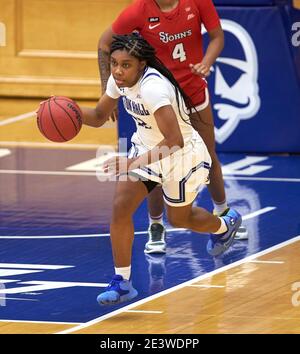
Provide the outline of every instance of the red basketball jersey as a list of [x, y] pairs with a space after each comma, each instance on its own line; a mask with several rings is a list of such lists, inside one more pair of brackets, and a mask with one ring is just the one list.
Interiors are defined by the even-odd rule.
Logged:
[[170, 12], [162, 12], [157, 4], [154, 0], [136, 0], [133, 4], [127, 7], [119, 16], [112, 25], [113, 32], [117, 34], [126, 34], [136, 30], [156, 49], [157, 55], [173, 74], [176, 79], [184, 90], [191, 98], [194, 104], [202, 103], [204, 99], [203, 90], [206, 86], [206, 81], [199, 76], [192, 73], [189, 67], [190, 63], [194, 64], [202, 61], [203, 55], [201, 28], [203, 23], [207, 31], [213, 30], [220, 25], [219, 17], [215, 8], [211, 0], [180, 0], [178, 6]]

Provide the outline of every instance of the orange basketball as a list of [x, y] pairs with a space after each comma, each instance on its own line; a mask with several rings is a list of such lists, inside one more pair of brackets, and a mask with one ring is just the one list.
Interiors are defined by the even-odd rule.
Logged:
[[79, 132], [82, 126], [82, 113], [77, 103], [67, 97], [59, 96], [53, 96], [40, 104], [37, 114], [37, 124], [40, 131], [46, 138], [54, 142], [65, 142], [74, 138]]

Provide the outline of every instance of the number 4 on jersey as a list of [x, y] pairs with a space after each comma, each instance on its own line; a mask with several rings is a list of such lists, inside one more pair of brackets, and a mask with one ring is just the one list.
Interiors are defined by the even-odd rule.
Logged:
[[173, 59], [179, 59], [181, 63], [182, 62], [186, 60], [186, 54], [184, 48], [183, 43], [178, 43], [174, 48], [172, 55]]

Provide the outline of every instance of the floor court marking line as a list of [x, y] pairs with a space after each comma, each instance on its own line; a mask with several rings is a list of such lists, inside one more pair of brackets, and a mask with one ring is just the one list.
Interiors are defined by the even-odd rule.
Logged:
[[134, 313], [139, 313], [154, 314], [160, 314], [164, 312], [162, 311], [146, 310], [128, 310], [124, 312], [131, 313], [131, 312]]
[[1, 322], [18, 323], [27, 323], [32, 324], [30, 323], [39, 324], [60, 324], [75, 325], [79, 325], [83, 323], [78, 322], [60, 322], [42, 321], [20, 320], [14, 320], [6, 319], [8, 320], [2, 319], [0, 319], [0, 324]]
[[0, 158], [7, 156], [11, 154], [11, 151], [9, 149], [5, 149], [1, 148], [0, 151]]
[[75, 282], [55, 281], [42, 281], [35, 280], [31, 281], [24, 281], [20, 282], [20, 284], [37, 285], [44, 285], [56, 283], [54, 284], [60, 284], [66, 287], [79, 287], [77, 286], [84, 287], [106, 287], [110, 284], [106, 283], [97, 283], [79, 282]]
[[4, 120], [0, 121], [0, 126], [8, 125], [9, 124], [29, 118], [34, 117], [36, 115], [36, 111], [32, 111], [32, 112], [25, 113], [14, 117], [8, 118]]
[[[81, 235], [66, 235], [48, 236], [0, 236], [0, 239], [55, 239], [82, 238], [92, 238], [99, 237], [110, 236], [110, 234], [106, 233], [108, 234], [99, 234]], [[145, 233], [147, 232], [142, 232]]]
[[34, 299], [17, 298], [3, 297], [2, 297], [0, 297], [1, 300], [13, 300], [28, 301], [33, 301], [37, 302], [40, 300]]
[[[0, 236], [0, 239], [58, 239], [63, 238], [61, 239], [82, 238], [89, 238], [102, 237], [106, 237], [110, 236], [110, 233], [105, 233], [101, 234], [97, 234], [75, 235], [68, 235], [34, 236]], [[270, 206], [271, 207], [266, 207], [252, 213], [246, 215], [241, 218], [244, 220], [248, 220], [255, 217], [268, 212], [272, 211], [276, 209], [276, 207], [272, 207]], [[169, 228], [171, 229], [166, 229], [167, 232], [194, 232], [188, 229], [176, 228]], [[135, 235], [139, 235], [148, 234], [148, 230], [144, 231], [137, 231], [133, 234]]]
[[140, 300], [136, 302], [102, 316], [99, 317], [80, 325], [60, 332], [56, 332], [56, 334], [65, 334], [74, 332], [91, 326], [104, 320], [115, 316], [128, 310], [132, 309], [136, 307], [173, 292], [201, 280], [209, 278], [215, 275], [226, 271], [241, 265], [261, 256], [272, 252], [286, 246], [296, 242], [300, 240], [300, 235], [298, 235], [293, 238], [276, 245], [240, 260], [230, 264], [217, 269], [213, 271], [200, 276], [173, 287], [151, 296]]
[[100, 146], [103, 150], [107, 149], [108, 150], [112, 150], [116, 151], [116, 145], [112, 145], [92, 144], [77, 143], [69, 144], [56, 143], [40, 142], [28, 142], [8, 141], [0, 141], [0, 146], [17, 147], [48, 147], [52, 148], [71, 149], [81, 148], [98, 149]]
[[3, 284], [16, 282], [20, 282], [22, 280], [18, 280], [12, 279], [14, 280], [4, 279], [0, 279], [0, 285]]
[[223, 288], [226, 286], [220, 285], [216, 285], [202, 284], [204, 285], [200, 284], [190, 284], [192, 285], [188, 285], [186, 286], [193, 287], [209, 288]]
[[[65, 235], [45, 236], [0, 236], [0, 239], [58, 239], [63, 238], [61, 239], [72, 238], [91, 238], [106, 237], [110, 236], [110, 233], [104, 233], [102, 234], [98, 234], [78, 235]], [[185, 229], [179, 228], [177, 229], [168, 229], [165, 231], [170, 231], [174, 232], [185, 231]], [[138, 235], [146, 234], [149, 232], [147, 231], [138, 231], [133, 234]]]
[[286, 262], [282, 261], [267, 261], [255, 260], [251, 260], [253, 261], [249, 261], [249, 263], [256, 263], [265, 264], [263, 263], [268, 264], [283, 264]]
[[34, 175], [61, 176], [89, 176], [96, 177], [96, 172], [73, 172], [53, 171], [47, 171], [29, 170], [0, 170], [0, 173], [3, 174], [19, 174]]
[[268, 177], [229, 177], [224, 176], [223, 179], [226, 180], [240, 180], [253, 181], [257, 181], [276, 182], [293, 182], [298, 183], [300, 182], [300, 178], [292, 178]]
[[76, 266], [70, 265], [56, 265], [38, 264], [31, 264], [5, 263], [0, 263], [0, 268], [8, 268], [27, 269], [29, 268], [34, 269], [55, 270], [70, 268], [74, 268]]
[[241, 217], [243, 221], [248, 220], [255, 217], [274, 210], [276, 209], [276, 207], [271, 206], [263, 208], [251, 213]]
[[[71, 176], [92, 176], [96, 177], [96, 175], [97, 171], [89, 172], [75, 172], [57, 171], [53, 171], [25, 170], [11, 170], [1, 169], [0, 173], [5, 174], [25, 174], [48, 175], [55, 175], [59, 176], [63, 175], [66, 176], [70, 175]], [[285, 182], [298, 183], [300, 182], [300, 178], [277, 178], [251, 177], [224, 177], [224, 180], [228, 179], [229, 180], [242, 180], [253, 181], [278, 182]]]

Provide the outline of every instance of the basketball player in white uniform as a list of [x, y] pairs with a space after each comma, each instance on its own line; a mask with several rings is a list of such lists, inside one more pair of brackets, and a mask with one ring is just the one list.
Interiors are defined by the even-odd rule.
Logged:
[[123, 157], [113, 158], [106, 162], [105, 170], [119, 176], [116, 187], [110, 231], [115, 269], [115, 275], [106, 290], [97, 297], [100, 305], [110, 305], [133, 299], [138, 293], [130, 281], [132, 245], [134, 236], [133, 214], [144, 199], [158, 184], [162, 185], [169, 222], [176, 227], [187, 228], [200, 233], [212, 233], [206, 249], [213, 256], [218, 256], [228, 249], [232, 243], [236, 232], [241, 223], [241, 215], [231, 208], [223, 217], [216, 216], [203, 209], [192, 205], [197, 195], [199, 187], [209, 181], [209, 170], [211, 166], [211, 159], [205, 145], [200, 137], [192, 128], [188, 113], [193, 107], [189, 99], [184, 93], [168, 69], [156, 58], [154, 49], [138, 34], [115, 36], [111, 49], [111, 76], [108, 82], [106, 92], [99, 101], [95, 109], [82, 108], [84, 124], [97, 127], [103, 125], [115, 108], [119, 97], [122, 97], [125, 108], [135, 121], [137, 129], [132, 138], [132, 146], [128, 158]]

